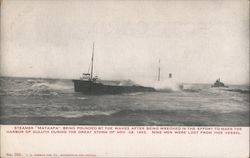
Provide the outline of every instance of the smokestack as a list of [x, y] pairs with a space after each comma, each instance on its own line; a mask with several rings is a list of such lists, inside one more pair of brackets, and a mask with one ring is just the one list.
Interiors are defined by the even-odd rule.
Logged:
[[158, 81], [160, 81], [160, 60], [159, 58], [159, 62], [158, 75]]
[[169, 78], [172, 78], [172, 73], [169, 73]]

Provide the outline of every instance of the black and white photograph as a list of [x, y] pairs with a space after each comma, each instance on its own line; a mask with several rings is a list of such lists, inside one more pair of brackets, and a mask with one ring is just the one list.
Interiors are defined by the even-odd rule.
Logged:
[[[25, 1], [11, 0], [2, 2], [1, 27], [1, 104], [1, 124], [96, 125], [120, 125], [131, 126], [135, 125], [158, 126], [165, 125], [170, 126], [249, 126], [249, 51], [248, 8], [247, 3], [238, 3], [238, 1], [175, 1], [129, 1], [125, 2], [103, 1]], [[13, 8], [16, 4], [19, 8]]]
[[102, 0], [1, 0], [1, 42], [0, 65], [0, 122], [3, 128], [14, 125], [48, 126], [98, 126], [117, 126], [124, 128], [133, 126], [138, 127], [209, 127], [249, 127], [249, 98], [250, 93], [249, 74], [249, 0], [177, 0], [123, 0]]

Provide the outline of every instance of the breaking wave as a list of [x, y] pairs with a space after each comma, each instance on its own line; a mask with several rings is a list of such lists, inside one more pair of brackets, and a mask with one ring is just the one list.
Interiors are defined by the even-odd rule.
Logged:
[[161, 81], [149, 82], [145, 83], [145, 82], [143, 83], [142, 81], [141, 85], [149, 87], [152, 87], [156, 89], [157, 91], [166, 92], [181, 91], [183, 87], [183, 84], [181, 83], [179, 83], [173, 80], [164, 80], [166, 81]]
[[0, 108], [1, 114], [0, 119], [2, 124], [42, 124], [97, 125], [172, 125], [201, 125], [245, 126], [249, 125], [249, 86], [228, 85], [228, 88], [211, 88], [211, 84], [180, 84], [174, 81], [154, 82], [140, 85], [153, 87], [162, 92], [144, 93], [130, 93], [118, 95], [85, 95], [81, 93], [74, 93], [74, 87], [71, 80], [47, 79], [7, 78], [0, 78]]
[[6, 95], [25, 96], [37, 96], [35, 95], [42, 96], [56, 96], [60, 93], [66, 93], [73, 90], [71, 85], [69, 85], [63, 81], [57, 80], [35, 79], [21, 79], [17, 80], [9, 79], [5, 80], [1, 80], [1, 90], [0, 94], [2, 95]]
[[[38, 79], [16, 78], [0, 78], [0, 95], [29, 96], [58, 96], [59, 94], [70, 93], [74, 92], [73, 85], [71, 81], [72, 80], [49, 79]], [[173, 92], [177, 93], [181, 92], [194, 93], [207, 93], [216, 94], [223, 91], [239, 93], [246, 94], [250, 94], [249, 85], [246, 89], [246, 86], [242, 87], [234, 86], [229, 86], [229, 88], [220, 89], [215, 88], [211, 88], [211, 85], [207, 84], [186, 84], [180, 83], [174, 80], [169, 80], [154, 82], [142, 82], [138, 84], [149, 87], [154, 87], [157, 91], [170, 93]], [[122, 94], [127, 95], [136, 96], [144, 93], [138, 92], [136, 93]], [[133, 83], [129, 79], [126, 83]], [[83, 100], [87, 98], [77, 98]]]

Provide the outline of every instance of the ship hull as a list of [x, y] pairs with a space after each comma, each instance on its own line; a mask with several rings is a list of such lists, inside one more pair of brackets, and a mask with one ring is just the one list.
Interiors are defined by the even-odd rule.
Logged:
[[125, 93], [142, 92], [152, 92], [156, 91], [155, 89], [151, 87], [137, 86], [121, 86], [109, 85], [105, 85], [101, 83], [96, 83], [91, 81], [79, 80], [72, 80], [74, 84], [75, 93], [76, 92], [80, 92], [86, 94], [118, 94]]
[[215, 84], [210, 87], [215, 88], [220, 88], [218, 87], [228, 88], [228, 86], [225, 86], [224, 83], [219, 82], [221, 83], [219, 83], [215, 82], [217, 83], [213, 83]]
[[228, 86], [223, 85], [225, 86], [217, 86], [213, 85], [210, 87], [215, 88], [228, 88]]

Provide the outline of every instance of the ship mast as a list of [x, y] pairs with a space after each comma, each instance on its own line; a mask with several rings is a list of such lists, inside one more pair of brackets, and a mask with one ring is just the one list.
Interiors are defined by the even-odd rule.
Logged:
[[159, 58], [159, 62], [158, 75], [158, 81], [160, 81], [160, 60]]
[[91, 71], [90, 78], [92, 81], [93, 77], [93, 68], [94, 54], [94, 44], [96, 43], [93, 42], [92, 54], [91, 63]]

